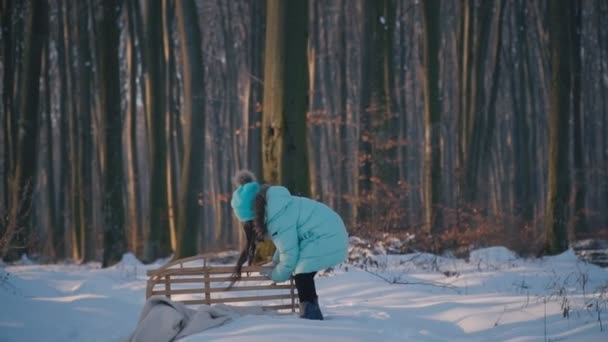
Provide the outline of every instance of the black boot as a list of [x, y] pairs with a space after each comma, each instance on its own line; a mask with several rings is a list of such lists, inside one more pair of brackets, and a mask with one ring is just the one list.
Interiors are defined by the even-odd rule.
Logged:
[[312, 302], [302, 302], [299, 304], [300, 312], [300, 318], [302, 318], [314, 320], [324, 320], [323, 315], [318, 304], [318, 299], [316, 299]]

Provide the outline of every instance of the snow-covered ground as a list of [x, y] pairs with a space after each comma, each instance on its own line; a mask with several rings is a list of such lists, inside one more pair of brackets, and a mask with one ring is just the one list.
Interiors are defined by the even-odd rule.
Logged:
[[[608, 341], [608, 270], [579, 261], [572, 251], [554, 257], [532, 260], [518, 258], [506, 249], [495, 247], [474, 251], [468, 261], [424, 254], [382, 255], [372, 257], [358, 266], [344, 265], [317, 278], [317, 287], [326, 321], [310, 321], [291, 316], [242, 316], [219, 327], [188, 337], [182, 341], [375, 341]], [[122, 341], [133, 331], [145, 300], [146, 270], [159, 267], [163, 261], [144, 266], [130, 255], [125, 255], [121, 263], [109, 269], [101, 269], [98, 263], [83, 265], [41, 265], [25, 262], [0, 268], [0, 341]]]

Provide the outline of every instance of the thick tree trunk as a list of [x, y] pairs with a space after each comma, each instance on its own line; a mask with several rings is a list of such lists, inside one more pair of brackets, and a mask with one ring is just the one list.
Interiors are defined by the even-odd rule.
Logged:
[[263, 170], [264, 180], [273, 184], [281, 184], [282, 176], [282, 157], [284, 146], [283, 135], [284, 126], [283, 107], [285, 87], [284, 82], [285, 46], [284, 48], [285, 24], [284, 15], [286, 3], [279, 0], [266, 0], [266, 28], [264, 60], [264, 105], [262, 125], [262, 140]]
[[310, 189], [306, 135], [306, 116], [308, 105], [307, 41], [308, 37], [308, 1], [286, 2], [278, 0], [267, 0], [267, 14], [265, 60], [263, 130], [263, 140], [264, 172], [265, 180], [287, 186], [293, 193], [308, 196]]
[[176, 1], [176, 14], [180, 39], [181, 57], [183, 65], [183, 112], [186, 122], [186, 128], [185, 141], [179, 197], [179, 209], [177, 229], [178, 237], [175, 258], [181, 258], [197, 254], [197, 234], [202, 220], [200, 216], [202, 211], [198, 203], [198, 196], [203, 193], [204, 149], [205, 119], [204, 112], [205, 106], [203, 61], [201, 47], [201, 35], [198, 22], [196, 5], [193, 0]]
[[53, 240], [55, 245], [58, 259], [63, 259], [69, 255], [66, 243], [66, 225], [69, 212], [69, 202], [68, 198], [71, 175], [69, 151], [69, 144], [65, 143], [69, 138], [69, 125], [68, 125], [70, 109], [69, 98], [71, 94], [69, 90], [68, 83], [69, 53], [68, 54], [69, 41], [67, 33], [67, 13], [66, 6], [63, 1], [59, 1], [59, 11], [57, 19], [57, 58], [60, 88], [59, 103], [59, 141], [63, 142], [59, 148], [59, 183], [57, 186], [59, 193], [57, 204], [57, 221], [54, 227]]
[[122, 119], [120, 96], [120, 80], [118, 54], [118, 50], [120, 34], [119, 29], [119, 21], [122, 4], [122, 0], [107, 0], [102, 3], [103, 15], [103, 20], [100, 32], [102, 41], [100, 58], [103, 100], [103, 110], [105, 118], [104, 188], [104, 201], [103, 205], [104, 217], [104, 247], [102, 267], [107, 267], [115, 264], [120, 261], [126, 249], [125, 226], [125, 209], [123, 205], [124, 178], [123, 174]]
[[568, 18], [570, 14], [569, 7], [570, 0], [554, 0], [549, 2], [549, 19], [551, 50], [551, 85], [549, 127], [550, 138], [549, 143], [548, 192], [547, 197], [545, 250], [546, 254], [559, 254], [568, 248], [567, 219], [568, 214], [569, 178], [568, 172], [569, 130], [568, 120], [569, 116], [571, 80], [570, 55]]
[[[31, 215], [32, 200], [38, 157], [39, 118], [38, 103], [40, 97], [39, 84], [43, 54], [43, 48], [48, 32], [48, 4], [46, 0], [34, 2], [31, 12], [25, 21], [25, 43], [23, 49], [23, 56], [24, 66], [21, 70], [18, 92], [15, 97], [17, 102], [15, 117], [18, 117], [18, 131], [13, 131], [16, 135], [16, 150], [14, 171], [9, 184], [10, 198], [8, 204], [9, 209], [8, 216], [13, 223], [9, 223], [0, 239], [0, 257], [4, 257], [10, 251], [10, 259], [17, 258], [28, 251], [29, 228]], [[17, 249], [9, 250], [13, 244], [19, 245]]]
[[150, 176], [149, 205], [150, 215], [150, 230], [144, 245], [144, 260], [149, 261], [168, 256], [171, 252], [169, 230], [169, 214], [166, 166], [167, 142], [165, 119], [167, 109], [166, 102], [167, 95], [165, 91], [166, 75], [166, 60], [163, 36], [163, 11], [162, 0], [155, 0], [146, 2], [145, 13], [145, 28], [146, 32], [145, 43], [146, 74], [145, 99], [148, 118], [148, 133]]

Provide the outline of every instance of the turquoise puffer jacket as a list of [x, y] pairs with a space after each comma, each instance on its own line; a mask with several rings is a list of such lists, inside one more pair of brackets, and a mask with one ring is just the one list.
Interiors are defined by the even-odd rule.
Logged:
[[271, 275], [272, 281], [279, 282], [287, 280], [293, 274], [316, 272], [337, 265], [346, 259], [348, 251], [348, 235], [344, 223], [338, 214], [324, 204], [307, 198], [292, 196], [286, 188], [281, 186], [271, 186], [266, 192], [266, 220], [268, 233], [277, 249], [272, 260], [276, 265]]

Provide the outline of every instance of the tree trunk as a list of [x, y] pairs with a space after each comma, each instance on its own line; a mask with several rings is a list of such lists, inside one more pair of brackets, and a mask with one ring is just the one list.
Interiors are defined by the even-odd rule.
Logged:
[[127, 154], [126, 162], [127, 160], [128, 203], [130, 238], [130, 250], [138, 257], [143, 259], [142, 248], [142, 226], [140, 218], [141, 213], [140, 198], [139, 196], [140, 192], [137, 139], [138, 95], [138, 77], [140, 64], [138, 58], [140, 55], [140, 44], [138, 44], [144, 37], [139, 35], [138, 24], [142, 19], [138, 1], [128, 1], [126, 4], [126, 16], [128, 31], [128, 41], [124, 44], [126, 45], [127, 71], [129, 82], [127, 102], [127, 117], [126, 124], [128, 133]]
[[337, 61], [339, 64], [337, 85], [339, 93], [339, 99], [338, 104], [340, 120], [339, 121], [339, 139], [338, 141], [340, 154], [338, 188], [337, 192], [340, 197], [338, 200], [338, 211], [348, 224], [353, 223], [352, 210], [352, 203], [348, 200], [350, 179], [349, 175], [354, 165], [352, 157], [348, 152], [349, 148], [349, 134], [350, 126], [349, 122], [352, 122], [352, 113], [349, 113], [348, 98], [348, 38], [347, 32], [350, 28], [346, 23], [348, 0], [341, 0], [339, 4], [338, 23], [337, 22], [338, 36]]
[[81, 14], [77, 16], [79, 61], [78, 62], [79, 102], [78, 119], [80, 137], [79, 138], [79, 155], [78, 159], [79, 163], [78, 168], [80, 183], [78, 189], [79, 190], [80, 208], [79, 217], [81, 261], [86, 262], [91, 261], [94, 257], [93, 238], [92, 201], [88, 199], [93, 198], [92, 185], [93, 157], [92, 110], [91, 88], [93, 89], [91, 74], [91, 67], [92, 63], [91, 50], [87, 33], [90, 20], [88, 8], [89, 2], [79, 1], [77, 4], [77, 13]]
[[306, 115], [308, 107], [308, 73], [307, 50], [308, 28], [308, 1], [286, 2], [278, 0], [267, 0], [267, 15], [265, 55], [263, 133], [264, 176], [267, 181], [284, 184], [293, 193], [308, 197], [310, 191], [306, 130], [307, 132]]
[[81, 212], [80, 207], [82, 204], [80, 198], [81, 173], [79, 169], [80, 165], [80, 150], [82, 146], [79, 141], [79, 122], [78, 118], [80, 89], [79, 89], [77, 64], [79, 60], [78, 55], [78, 31], [77, 26], [78, 12], [74, 4], [66, 1], [65, 6], [65, 11], [66, 55], [67, 108], [67, 130], [68, 162], [70, 173], [70, 177], [68, 181], [67, 203], [69, 208], [68, 223], [68, 230], [72, 261], [80, 262], [82, 257], [81, 240], [81, 221], [80, 216]]
[[280, 184], [282, 177], [282, 157], [284, 146], [283, 134], [284, 128], [283, 106], [285, 93], [284, 76], [285, 44], [284, 40], [285, 32], [285, 20], [284, 16], [286, 3], [279, 0], [266, 0], [266, 30], [264, 60], [264, 105], [262, 125], [262, 138], [263, 170], [264, 180], [272, 184]]
[[[356, 225], [363, 226], [370, 222], [372, 211], [372, 185], [373, 167], [372, 163], [373, 145], [373, 117], [379, 110], [380, 103], [375, 103], [376, 98], [384, 96], [382, 85], [377, 84], [379, 81], [377, 68], [373, 68], [377, 59], [382, 60], [381, 53], [375, 50], [380, 48], [378, 44], [378, 27], [379, 15], [376, 2], [364, 2], [363, 47], [364, 51], [362, 57], [360, 105], [358, 147], [357, 160], [358, 170], [356, 194], [357, 204], [355, 221]], [[379, 91], [379, 95], [374, 94]]]
[[250, 4], [250, 15], [251, 25], [250, 32], [249, 63], [250, 80], [248, 81], [249, 87], [249, 97], [248, 140], [247, 144], [249, 153], [247, 154], [248, 158], [247, 166], [255, 175], [262, 176], [262, 137], [261, 133], [263, 102], [263, 85], [261, 81], [263, 75], [264, 57], [263, 53], [264, 47], [264, 37], [265, 31], [264, 26], [266, 18], [265, 1], [252, 1]]
[[[12, 1], [5, 1], [0, 4], [2, 11], [0, 29], [0, 36], [2, 39], [2, 44], [0, 48], [0, 61], [3, 67], [2, 80], [2, 88], [0, 106], [0, 130], [2, 134], [0, 138], [0, 142], [2, 158], [0, 161], [0, 214], [4, 216], [8, 213], [9, 191], [9, 177], [11, 173], [10, 166], [10, 154], [9, 123], [12, 115], [13, 97], [12, 89], [13, 79], [13, 45], [12, 47], [13, 35], [11, 21], [14, 7]], [[0, 220], [0, 232], [3, 228], [5, 223], [4, 220]]]
[[124, 180], [123, 171], [122, 124], [122, 118], [120, 92], [120, 76], [118, 52], [120, 34], [119, 27], [119, 21], [122, 4], [122, 0], [107, 0], [102, 3], [103, 17], [100, 33], [102, 41], [100, 62], [101, 70], [103, 102], [102, 108], [105, 115], [105, 119], [104, 188], [104, 247], [102, 267], [107, 267], [115, 264], [121, 260], [123, 254], [126, 250], [125, 227], [125, 209], [123, 205], [123, 190]]
[[65, 143], [69, 138], [69, 115], [71, 108], [69, 104], [70, 91], [68, 85], [69, 52], [69, 41], [67, 33], [67, 12], [66, 5], [63, 1], [59, 1], [60, 7], [57, 19], [57, 58], [60, 88], [59, 107], [59, 141], [63, 142], [59, 148], [59, 184], [57, 185], [60, 195], [57, 202], [57, 221], [54, 228], [53, 241], [56, 246], [62, 246], [56, 249], [58, 259], [62, 259], [68, 256], [68, 251], [66, 243], [66, 226], [69, 209], [69, 205], [68, 196], [69, 192], [71, 175], [69, 149], [69, 144]]
[[169, 214], [166, 166], [167, 160], [167, 142], [165, 119], [167, 109], [165, 100], [168, 95], [165, 91], [166, 75], [165, 76], [166, 63], [165, 48], [163, 38], [163, 11], [162, 0], [146, 1], [145, 14], [145, 55], [147, 71], [145, 99], [148, 118], [148, 135], [150, 175], [149, 205], [150, 217], [150, 231], [144, 245], [144, 260], [149, 261], [168, 256], [171, 252], [169, 231]]
[[[469, 63], [466, 69], [468, 73], [464, 77], [462, 86], [466, 90], [464, 100], [465, 104], [463, 113], [464, 119], [462, 135], [464, 152], [461, 163], [463, 167], [462, 174], [464, 183], [461, 187], [464, 198], [469, 204], [477, 205], [479, 198], [478, 188], [485, 185], [479, 179], [481, 175], [480, 169], [483, 163], [481, 159], [482, 155], [482, 150], [490, 146], [493, 140], [486, 130], [489, 121], [493, 122], [494, 118], [489, 116], [495, 113], [484, 110], [485, 98], [485, 68], [490, 38], [492, 19], [494, 15], [494, 1], [481, 1], [478, 7], [466, 0], [466, 8], [462, 10], [468, 11], [468, 32], [469, 36], [467, 42], [470, 46], [464, 46], [463, 50], [468, 56], [462, 58]], [[501, 31], [499, 26], [497, 32]]]
[[572, 78], [572, 87], [573, 151], [574, 173], [574, 228], [575, 236], [583, 236], [589, 232], [585, 212], [585, 199], [586, 193], [585, 170], [585, 164], [583, 150], [583, 141], [581, 101], [581, 75], [582, 71], [581, 60], [581, 42], [582, 20], [582, 6], [580, 1], [570, 1], [570, 8], [569, 22], [570, 26], [570, 35], [572, 44], [571, 48]]
[[514, 200], [515, 204], [514, 213], [526, 224], [530, 224], [534, 216], [534, 204], [532, 184], [533, 173], [531, 167], [532, 160], [531, 147], [531, 129], [528, 121], [532, 122], [535, 120], [528, 120], [528, 99], [532, 90], [529, 86], [528, 53], [528, 30], [525, 7], [526, 0], [522, 0], [517, 2], [517, 9], [515, 22], [516, 40], [517, 61], [512, 64], [518, 64], [516, 71], [511, 73], [510, 82], [513, 101], [513, 110], [514, 116], [513, 121], [513, 157], [518, 161], [514, 166]]
[[203, 61], [201, 47], [201, 35], [198, 22], [196, 5], [193, 0], [176, 1], [176, 14], [180, 39], [181, 57], [183, 65], [183, 112], [186, 122], [186, 130], [181, 182], [179, 192], [179, 209], [177, 229], [177, 247], [175, 253], [175, 258], [181, 258], [197, 254], [197, 233], [202, 221], [200, 215], [202, 211], [198, 204], [198, 196], [203, 193], [204, 151], [205, 118], [204, 113], [205, 105]]
[[569, 189], [568, 161], [569, 141], [569, 132], [568, 121], [569, 117], [571, 80], [569, 34], [568, 20], [570, 13], [569, 8], [570, 0], [554, 0], [549, 2], [549, 35], [551, 46], [551, 87], [549, 121], [549, 149], [548, 188], [546, 214], [546, 230], [545, 251], [548, 255], [564, 252], [568, 247], [567, 221]]
[[[44, 0], [35, 2], [25, 24], [25, 43], [23, 49], [23, 56], [24, 66], [21, 70], [19, 89], [15, 97], [17, 101], [16, 114], [18, 118], [18, 132], [17, 139], [14, 172], [9, 185], [10, 196], [8, 217], [13, 220], [13, 224], [8, 224], [0, 240], [0, 257], [4, 257], [10, 251], [11, 253], [10, 259], [17, 258], [28, 251], [29, 228], [31, 215], [32, 198], [37, 167], [38, 155], [39, 122], [38, 103], [40, 95], [39, 84], [43, 54], [42, 53], [48, 30], [48, 3]], [[19, 246], [15, 250], [10, 250], [13, 243]]]
[[443, 224], [441, 201], [441, 147], [440, 143], [441, 137], [441, 104], [439, 78], [439, 51], [441, 35], [440, 26], [440, 9], [441, 3], [437, 0], [426, 0], [422, 2], [423, 26], [423, 45], [424, 53], [422, 69], [422, 77], [424, 101], [424, 154], [423, 163], [424, 175], [423, 179], [424, 195], [424, 222], [425, 230], [429, 235], [441, 231]]
[[[58, 222], [57, 203], [56, 199], [57, 195], [55, 177], [56, 173], [55, 168], [53, 129], [52, 90], [51, 90], [53, 79], [51, 71], [53, 60], [50, 56], [49, 49], [51, 42], [56, 43], [54, 36], [52, 39], [48, 39], [45, 47], [46, 52], [45, 90], [46, 104], [45, 119], [46, 157], [47, 190], [48, 216], [48, 223], [50, 230], [46, 243], [48, 247], [49, 256], [52, 261], [59, 261], [59, 253], [63, 253], [64, 245], [61, 239], [55, 245], [55, 233], [59, 230], [57, 226]], [[49, 27], [49, 33], [55, 30]]]

